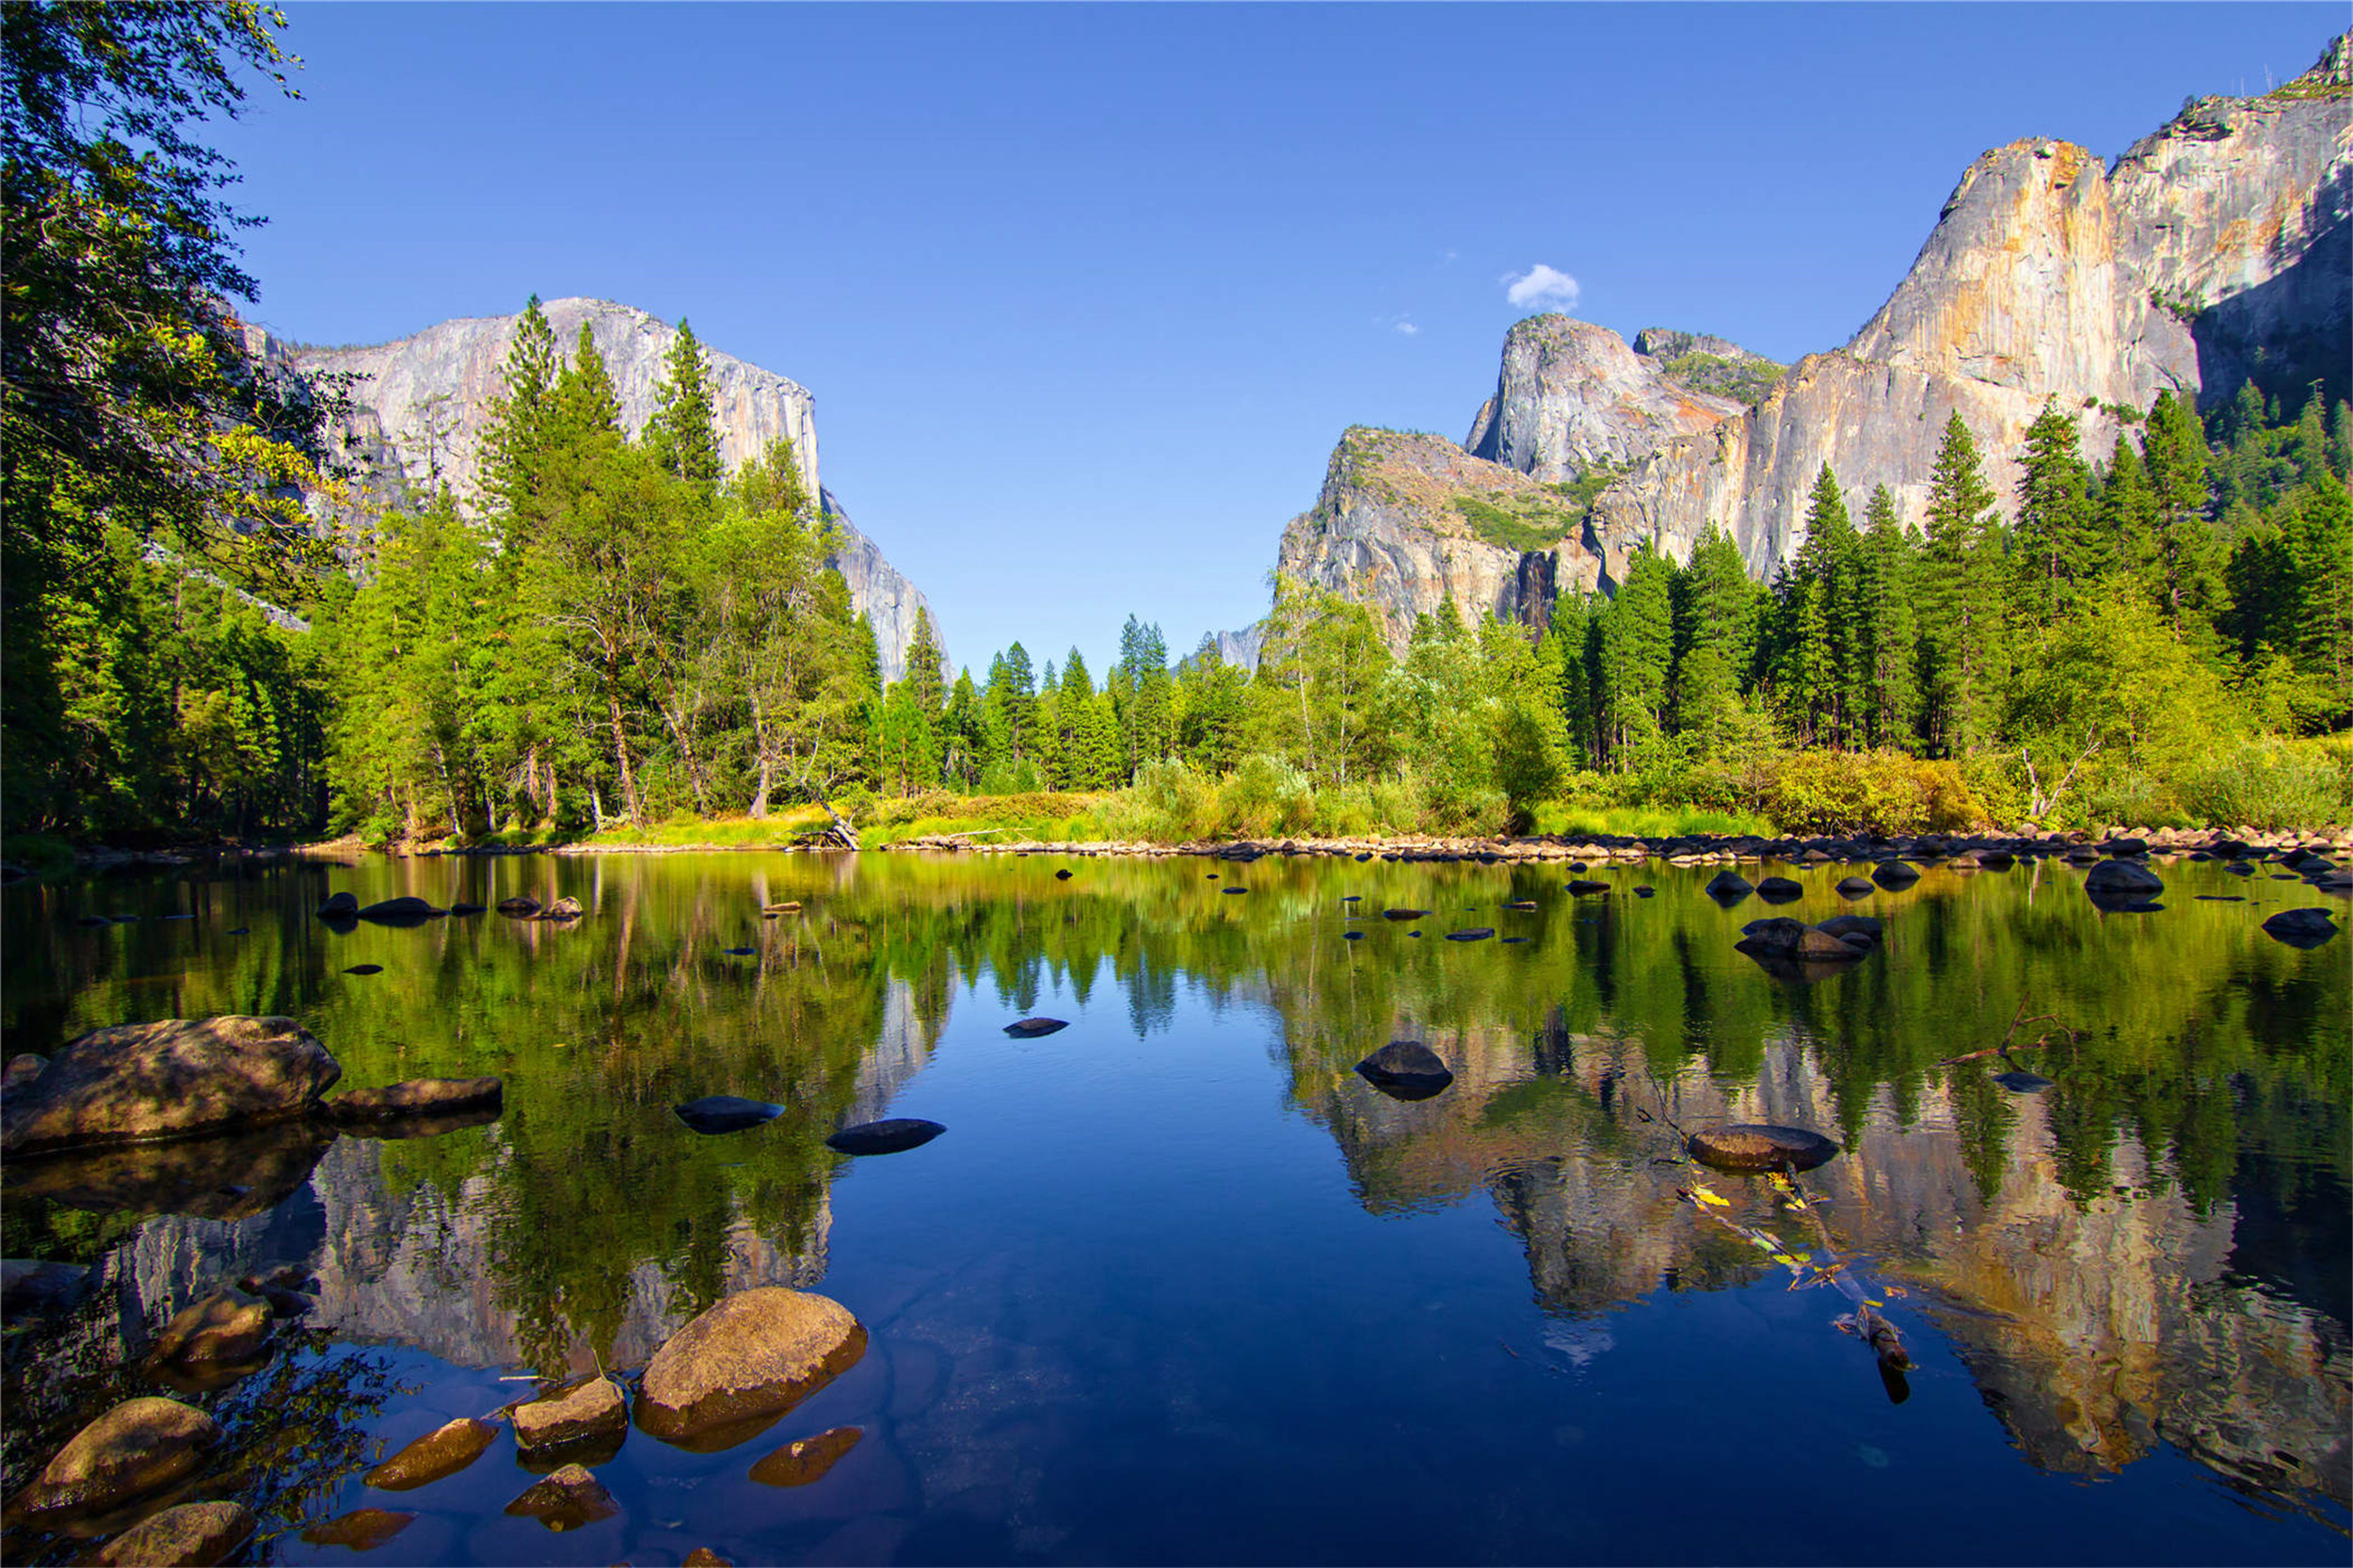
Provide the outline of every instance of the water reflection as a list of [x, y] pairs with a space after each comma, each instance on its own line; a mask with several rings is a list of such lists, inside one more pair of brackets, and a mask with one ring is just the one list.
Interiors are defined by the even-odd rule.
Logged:
[[[8, 1173], [8, 1254], [93, 1263], [95, 1288], [75, 1314], [9, 1336], [8, 1379], [43, 1415], [10, 1426], [10, 1490], [170, 1314], [228, 1278], [289, 1262], [315, 1273], [320, 1343], [422, 1352], [452, 1369], [637, 1368], [680, 1322], [730, 1289], [825, 1281], [836, 1239], [837, 1128], [883, 1116], [957, 1030], [1019, 1064], [996, 1027], [1054, 998], [1121, 1022], [1142, 1049], [1176, 1048], [1187, 1013], [1271, 1018], [1272, 1068], [1293, 1108], [1328, 1134], [1364, 1212], [1402, 1218], [1487, 1201], [1523, 1249], [1548, 1358], [1574, 1372], [1626, 1352], [1625, 1327], [1675, 1296], [1777, 1283], [1783, 1272], [1726, 1229], [1693, 1223], [1677, 1129], [1733, 1120], [1818, 1127], [1848, 1151], [1805, 1179], [1840, 1252], [1909, 1293], [1890, 1310], [1935, 1327], [2023, 1459], [2056, 1475], [2116, 1475], [2160, 1448], [2186, 1454], [2250, 1496], [2341, 1524], [2352, 1496], [2353, 1357], [2346, 1332], [2348, 983], [2342, 952], [2290, 951], [2255, 931], [2270, 905], [2192, 903], [2213, 868], [2167, 866], [2183, 891], [2161, 916], [2103, 914], [2058, 865], [1969, 876], [1941, 870], [1868, 905], [1889, 920], [1881, 950], [1827, 979], [1772, 977], [1730, 950], [1746, 917], [1702, 898], [1699, 874], [1645, 867], [1657, 898], [1571, 898], [1554, 868], [1261, 862], [1235, 872], [1252, 896], [1225, 899], [1193, 862], [1054, 864], [875, 856], [409, 862], [8, 891], [5, 1048], [39, 1050], [101, 1023], [232, 1011], [290, 1013], [329, 1044], [352, 1085], [498, 1072], [509, 1086], [496, 1122], [397, 1142], [290, 1130]], [[908, 1510], [1042, 1499], [1091, 1445], [1082, 1363], [1019, 1348], [1101, 1336], [1100, 1322], [983, 1250], [896, 1306], [875, 1304], [875, 1376], [930, 1387], [928, 1416], [849, 1451], [843, 1475], [883, 1465]], [[410, 929], [327, 929], [309, 913], [328, 888], [447, 902], [576, 895], [592, 914], [571, 928], [475, 916]], [[2001, 1059], [1944, 1069], [1942, 1058], [1993, 1044], [2025, 1001], [2086, 1032], [2078, 1046], [2028, 1057], [2047, 1089], [2012, 1093]], [[1425, 1041], [1456, 1075], [1434, 1097], [1394, 1098], [1353, 1070], [1388, 1039]], [[773, 1122], [718, 1139], [686, 1133], [669, 1108], [712, 1094], [782, 1105]], [[1131, 1373], [1176, 1386], [1215, 1376], [1231, 1349], [1170, 1333]], [[1720, 1178], [1734, 1221], [1804, 1243], [1807, 1233], [1762, 1179]], [[1361, 907], [1428, 907], [1428, 932], [1488, 924], [1518, 943], [1413, 940], [1405, 924], [1349, 917]], [[1064, 1194], [1074, 1273], [1107, 1193]], [[1837, 913], [1836, 867], [1806, 873], [1801, 919]], [[1072, 1077], [1056, 1111], [1092, 1115], [1106, 1080]], [[271, 1485], [322, 1508], [344, 1470]], [[169, 912], [198, 920], [82, 928], [80, 914]], [[344, 1428], [360, 1431], [380, 1389], [344, 1400]], [[1330, 1216], [1292, 1216], [1306, 1246]], [[1838, 1374], [1873, 1378], [1860, 1349]]]

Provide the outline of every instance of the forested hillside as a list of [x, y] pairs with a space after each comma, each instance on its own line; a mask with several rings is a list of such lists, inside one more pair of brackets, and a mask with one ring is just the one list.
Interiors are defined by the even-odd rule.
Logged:
[[[2267, 398], [2245, 381], [2206, 409], [2166, 392], [2145, 410], [2046, 405], [2016, 454], [1986, 454], [1955, 412], [1908, 517], [1885, 485], [1851, 497], [1827, 465], [1815, 480], [1801, 550], [1767, 584], [1751, 582], [1735, 543], [1711, 530], [1682, 564], [1639, 548], [1613, 599], [1566, 592], [1542, 630], [1439, 607], [1394, 655], [1371, 609], [1342, 593], [1279, 579], [1255, 671], [1224, 663], [1210, 639], [1173, 666], [1161, 631], [1132, 616], [1101, 680], [1076, 648], [1046, 664], [1016, 643], [974, 676], [950, 670], [919, 616], [904, 680], [883, 681], [873, 636], [828, 560], [827, 523], [788, 441], [724, 472], [704, 350], [680, 329], [646, 427], [630, 437], [594, 340], [560, 343], [534, 299], [504, 361], [472, 494], [392, 512], [339, 540], [299, 497], [335, 490], [318, 441], [331, 392], [248, 355], [224, 162], [187, 135], [196, 119], [239, 107], [238, 70], [283, 67], [268, 13], [239, 7], [8, 8], [5, 829], [68, 839], [360, 832], [373, 839], [562, 838], [821, 801], [849, 817], [986, 811], [941, 797], [1132, 790], [1091, 808], [1096, 828], [1171, 837], [1242, 831], [1504, 830], [1566, 806], [1725, 812], [1801, 829], [2092, 822], [2311, 823], [2353, 815], [2353, 410], [2312, 390]], [[2122, 428], [2107, 452], [2080, 451], [2079, 419]], [[2016, 458], [2015, 494], [1985, 480], [1993, 456]]]

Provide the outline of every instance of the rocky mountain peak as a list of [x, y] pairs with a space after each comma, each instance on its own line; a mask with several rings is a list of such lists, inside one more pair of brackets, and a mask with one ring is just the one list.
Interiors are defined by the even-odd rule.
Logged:
[[1702, 431], [1740, 409], [1738, 401], [1678, 385], [1655, 360], [1638, 355], [1617, 333], [1600, 325], [1549, 312], [1518, 322], [1506, 335], [1497, 393], [1481, 410], [1463, 446], [1473, 455], [1548, 481], [1571, 480], [1597, 465], [1621, 467], [1675, 437]]

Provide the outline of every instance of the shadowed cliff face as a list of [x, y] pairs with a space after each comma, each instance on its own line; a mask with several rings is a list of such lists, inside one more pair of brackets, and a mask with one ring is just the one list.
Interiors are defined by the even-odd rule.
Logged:
[[[379, 345], [335, 348], [280, 344], [257, 332], [256, 351], [339, 381], [351, 408], [328, 441], [335, 461], [349, 470], [354, 521], [429, 497], [445, 481], [467, 508], [479, 506], [483, 440], [520, 315], [448, 320], [404, 339]], [[830, 562], [844, 576], [854, 611], [872, 617], [886, 680], [901, 679], [917, 608], [929, 609], [922, 596], [850, 521], [837, 500], [821, 487], [813, 396], [798, 383], [705, 345], [722, 464], [730, 472], [781, 440], [792, 440], [804, 483], [842, 535]], [[543, 304], [560, 357], [569, 358], [582, 326], [587, 326], [613, 379], [625, 433], [638, 434], [651, 417], [678, 329], [640, 310], [601, 299], [569, 298]]]
[[2022, 140], [1982, 155], [1964, 174], [1910, 272], [1878, 313], [1842, 350], [1803, 358], [1754, 411], [1662, 447], [1596, 503], [1595, 542], [1612, 577], [1644, 539], [1683, 559], [1710, 521], [1727, 528], [1756, 575], [1767, 576], [1801, 546], [1805, 492], [1826, 462], [1850, 493], [1888, 485], [1908, 525], [1919, 526], [1932, 452], [1946, 419], [1957, 410], [1975, 433], [1997, 494], [2011, 492], [2024, 431], [2049, 400], [2079, 417], [2088, 452], [2114, 444], [2117, 408], [2143, 408], [2165, 389], [2225, 397], [2250, 373], [2275, 390], [2321, 377], [2342, 390], [2348, 352], [2348, 222], [2353, 220], [2353, 110], [2343, 39], [2313, 72], [2265, 100], [2203, 100], [2105, 168], [2090, 152], [2065, 142]]

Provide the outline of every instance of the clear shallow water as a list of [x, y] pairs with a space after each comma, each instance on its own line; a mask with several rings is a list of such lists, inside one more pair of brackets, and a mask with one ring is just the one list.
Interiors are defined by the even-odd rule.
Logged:
[[[294, 1015], [336, 1052], [353, 1087], [425, 1075], [504, 1074], [507, 1109], [496, 1124], [410, 1141], [262, 1139], [184, 1180], [172, 1213], [8, 1171], [6, 1254], [101, 1263], [104, 1289], [80, 1315], [8, 1336], [8, 1489], [98, 1408], [147, 1385], [115, 1363], [149, 1321], [262, 1264], [301, 1262], [319, 1277], [317, 1326], [215, 1404], [234, 1439], [211, 1491], [255, 1501], [275, 1560], [352, 1560], [299, 1531], [362, 1505], [417, 1514], [376, 1561], [674, 1563], [698, 1544], [738, 1560], [2344, 1561], [2353, 1375], [2346, 1323], [2353, 950], [2293, 951], [2255, 929], [2272, 909], [2321, 901], [2304, 886], [2175, 863], [2161, 913], [2101, 916], [2063, 866], [1926, 876], [1850, 907], [1816, 870], [1799, 904], [1717, 906], [1693, 871], [1610, 869], [1609, 898], [1571, 899], [1564, 867], [734, 856], [386, 862], [218, 879], [110, 879], [3, 894], [6, 1050], [41, 1050], [99, 1024], [228, 1011]], [[671, 1330], [728, 1289], [762, 1283], [822, 1288], [869, 1326], [866, 1358], [755, 1439], [697, 1456], [635, 1432], [598, 1472], [620, 1514], [561, 1535], [501, 1512], [532, 1480], [503, 1437], [469, 1470], [414, 1493], [374, 1493], [358, 1473], [409, 1437], [527, 1394], [521, 1376], [640, 1367]], [[1900, 1404], [1836, 1318], [1850, 1309], [1676, 1197], [1694, 1178], [1667, 1123], [1796, 1121], [1849, 1151], [1806, 1178], [1836, 1247], [1878, 1283], [1916, 1364]], [[1849, 974], [1811, 984], [1775, 979], [1730, 948], [1747, 920], [1851, 907], [1888, 918], [1887, 946]], [[577, 894], [593, 913], [570, 931], [485, 917], [337, 935], [308, 911], [344, 887], [361, 898]], [[1996, 1043], [2023, 998], [2087, 1032], [2079, 1048], [2020, 1058], [2056, 1086], [2024, 1096], [1938, 1059]], [[1395, 1037], [1425, 1039], [1459, 1075], [1436, 1099], [1390, 1100], [1350, 1069]], [[749, 1480], [751, 1464], [786, 1442], [852, 1424], [863, 1436], [821, 1481], [785, 1490]], [[838, 1125], [886, 1114], [931, 1117], [950, 1130], [919, 1151], [854, 1162], [822, 1145]], [[1762, 1178], [1710, 1176], [1731, 1223], [1821, 1250]], [[719, 1139], [688, 1132], [668, 1107], [722, 1092], [785, 1103], [776, 1122]], [[1346, 895], [1434, 911], [1418, 922], [1348, 921]], [[1001, 1025], [1031, 1012], [1072, 1020], [1062, 1033], [1018, 1042]], [[11, 1560], [66, 1556], [68, 1544], [16, 1538]], [[89, 911], [152, 917], [94, 932], [71, 923]], [[1440, 940], [1477, 924], [1527, 942]]]

